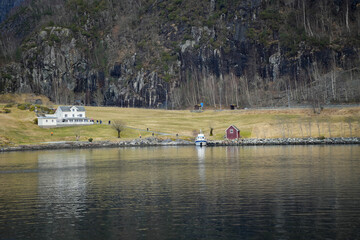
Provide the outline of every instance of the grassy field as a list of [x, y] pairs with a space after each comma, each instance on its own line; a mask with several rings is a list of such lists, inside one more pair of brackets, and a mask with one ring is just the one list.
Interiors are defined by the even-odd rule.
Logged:
[[[208, 139], [215, 140], [223, 139], [226, 128], [233, 124], [241, 130], [242, 137], [249, 138], [304, 137], [344, 137], [355, 136], [360, 137], [360, 107], [352, 107], [325, 109], [319, 114], [314, 114], [312, 109], [257, 110], [226, 110], [222, 111], [206, 110], [200, 113], [195, 113], [188, 110], [164, 110], [106, 107], [86, 107], [87, 117], [103, 121], [103, 125], [97, 124], [91, 126], [69, 127], [46, 129], [40, 128], [33, 122], [36, 117], [34, 112], [18, 109], [15, 105], [10, 108], [11, 113], [0, 113], [0, 145], [36, 144], [53, 141], [76, 141], [76, 135], [80, 135], [80, 141], [86, 141], [92, 137], [94, 141], [105, 140], [113, 141], [134, 139], [140, 136], [147, 137], [152, 135], [151, 131], [173, 134], [169, 136], [157, 136], [163, 138], [174, 138], [177, 133], [180, 138], [191, 139], [202, 129]], [[121, 139], [117, 139], [117, 132], [108, 125], [108, 120], [122, 119], [127, 126], [144, 130], [144, 131], [127, 128], [121, 134]], [[210, 126], [214, 129], [214, 136], [209, 136]], [[0, 104], [0, 112], [6, 104]], [[145, 131], [148, 127], [149, 132]]]
[[[208, 139], [219, 140], [223, 139], [226, 128], [233, 124], [240, 128], [242, 137], [263, 138], [288, 137], [306, 137], [310, 136], [315, 137], [337, 137], [360, 136], [360, 107], [335, 109], [324, 109], [321, 114], [313, 114], [312, 109], [264, 110], [226, 110], [222, 111], [206, 110], [201, 113], [195, 113], [188, 110], [175, 111], [169, 110], [138, 109], [126, 108], [118, 108], [108, 107], [104, 108], [94, 107], [87, 107], [88, 115], [96, 119], [101, 119], [107, 121], [113, 119], [122, 119], [129, 126], [136, 128], [144, 129], [149, 128], [149, 130], [169, 133], [191, 138], [202, 129]], [[211, 126], [214, 130], [214, 136], [209, 136]]]

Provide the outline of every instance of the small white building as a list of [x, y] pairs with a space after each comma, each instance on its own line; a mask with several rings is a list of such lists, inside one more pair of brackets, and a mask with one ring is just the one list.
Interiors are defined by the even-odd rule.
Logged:
[[54, 114], [47, 114], [44, 116], [39, 116], [38, 119], [38, 126], [43, 127], [60, 127], [64, 126], [85, 125], [90, 125], [94, 123], [90, 119], [86, 118], [86, 112], [84, 107], [82, 106], [60, 106], [60, 108], [59, 106]]

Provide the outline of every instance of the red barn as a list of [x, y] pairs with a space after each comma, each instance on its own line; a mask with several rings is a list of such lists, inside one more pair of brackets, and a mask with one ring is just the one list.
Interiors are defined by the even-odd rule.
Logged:
[[227, 128], [225, 132], [226, 132], [226, 138], [229, 139], [236, 139], [240, 138], [240, 131], [236, 126], [232, 125], [231, 126]]

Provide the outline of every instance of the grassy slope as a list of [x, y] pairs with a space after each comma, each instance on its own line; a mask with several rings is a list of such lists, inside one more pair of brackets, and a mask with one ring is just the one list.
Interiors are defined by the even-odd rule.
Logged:
[[[232, 124], [236, 125], [241, 131], [242, 137], [255, 137], [259, 138], [268, 137], [306, 137], [310, 135], [310, 127], [312, 137], [316, 137], [321, 136], [329, 137], [329, 125], [331, 130], [331, 137], [350, 136], [348, 119], [351, 119], [352, 135], [360, 137], [360, 107], [352, 107], [340, 109], [324, 109], [320, 115], [314, 115], [310, 109], [268, 110], [238, 110], [232, 111], [228, 110], [220, 111], [208, 110], [201, 113], [193, 113], [187, 110], [178, 111], [107, 107], [86, 107], [88, 117], [101, 120], [106, 124], [89, 126], [43, 129], [34, 124], [35, 113], [27, 110], [22, 110], [12, 107], [10, 114], [0, 113], [0, 146], [10, 142], [14, 144], [34, 144], [51, 141], [74, 141], [77, 133], [81, 135], [80, 140], [86, 140], [91, 137], [95, 140], [104, 140], [117, 141], [117, 133], [107, 124], [109, 120], [120, 119], [126, 122], [127, 126], [143, 129], [174, 134], [178, 134], [183, 138], [191, 139], [193, 132], [203, 130], [209, 139], [223, 139], [225, 129]], [[122, 133], [122, 140], [137, 138], [140, 134], [144, 137], [151, 136], [150, 132], [127, 129]], [[209, 137], [209, 128], [210, 124], [214, 129], [215, 136]], [[0, 110], [5, 105], [0, 103]], [[54, 135], [50, 136], [52, 131]]]

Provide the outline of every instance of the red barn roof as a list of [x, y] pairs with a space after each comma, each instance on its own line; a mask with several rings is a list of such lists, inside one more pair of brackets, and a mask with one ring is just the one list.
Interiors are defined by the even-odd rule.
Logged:
[[235, 130], [240, 131], [235, 125], [232, 125], [228, 127], [225, 131], [227, 132], [227, 130], [231, 128], [232, 126]]

